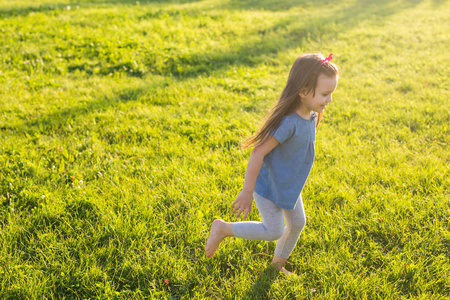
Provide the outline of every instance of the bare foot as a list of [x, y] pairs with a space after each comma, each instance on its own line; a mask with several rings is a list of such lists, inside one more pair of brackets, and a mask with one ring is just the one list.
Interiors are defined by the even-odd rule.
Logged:
[[283, 260], [283, 264], [282, 263], [280, 267], [280, 262], [272, 262], [272, 267], [281, 273], [286, 276], [296, 276], [296, 274], [289, 271], [284, 268], [284, 266], [282, 266], [284, 263], [286, 259], [279, 258], [279, 257], [275, 255], [275, 260], [280, 259], [278, 260]]
[[227, 236], [225, 231], [226, 231], [224, 227], [226, 227], [227, 223], [220, 219], [217, 219], [213, 221], [211, 228], [210, 234], [206, 244], [206, 254], [208, 257], [212, 257], [215, 253], [222, 240]]
[[294, 276], [295, 274], [289, 271], [287, 271], [284, 267], [279, 271], [282, 272], [284, 275], [289, 276]]

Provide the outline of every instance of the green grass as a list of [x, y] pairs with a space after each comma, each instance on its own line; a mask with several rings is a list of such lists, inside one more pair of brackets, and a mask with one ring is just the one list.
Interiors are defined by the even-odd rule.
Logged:
[[[96, 1], [0, 0], [0, 299], [84, 299], [88, 298], [251, 299], [450, 299], [449, 101], [448, 18], [450, 11], [449, 1], [366, 0], [154, 1], [100, 0]], [[315, 164], [303, 193], [308, 223], [286, 267], [299, 275], [289, 280], [267, 268], [276, 243], [235, 239], [225, 240], [212, 260], [205, 257], [204, 244], [214, 217], [234, 221], [230, 207], [242, 186], [250, 150], [241, 150], [240, 143], [254, 131], [285, 85], [291, 63], [299, 54], [313, 51], [334, 52], [334, 62], [341, 68], [340, 83], [317, 134]], [[260, 219], [255, 208], [249, 218]]]

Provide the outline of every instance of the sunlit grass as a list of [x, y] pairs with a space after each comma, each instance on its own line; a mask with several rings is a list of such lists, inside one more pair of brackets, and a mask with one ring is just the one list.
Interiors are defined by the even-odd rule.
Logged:
[[[0, 0], [0, 218], [0, 296], [7, 299], [30, 298], [144, 298], [353, 299], [399, 298], [446, 299], [450, 293], [450, 248], [448, 59], [447, 54], [449, 5], [444, 1], [138, 1], [105, 0], [68, 2]], [[234, 220], [229, 207], [241, 188], [250, 150], [241, 150], [240, 142], [254, 132], [285, 84], [291, 63], [299, 54], [312, 51], [332, 52], [341, 71], [339, 85], [317, 134], [315, 164], [303, 193], [308, 223], [286, 267], [299, 275], [290, 280], [273, 273], [268, 267], [275, 243], [231, 239], [224, 241], [214, 258], [205, 258], [204, 245], [213, 218]], [[255, 208], [250, 216], [254, 221], [260, 218]]]

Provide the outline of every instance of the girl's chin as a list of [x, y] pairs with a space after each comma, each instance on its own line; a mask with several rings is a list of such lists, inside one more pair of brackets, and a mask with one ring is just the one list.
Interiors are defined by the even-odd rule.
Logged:
[[325, 108], [326, 107], [322, 107], [321, 105], [321, 107], [313, 111], [317, 112], [315, 113], [320, 113], [324, 112]]

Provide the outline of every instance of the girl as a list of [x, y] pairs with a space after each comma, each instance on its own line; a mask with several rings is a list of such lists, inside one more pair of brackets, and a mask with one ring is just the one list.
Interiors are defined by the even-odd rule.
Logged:
[[262, 222], [247, 221], [230, 223], [219, 219], [213, 221], [210, 234], [206, 244], [206, 255], [212, 258], [223, 238], [233, 236], [242, 238], [271, 241], [277, 240], [272, 266], [287, 275], [291, 274], [283, 266], [290, 255], [305, 225], [306, 221], [301, 192], [312, 167], [315, 154], [314, 146], [316, 129], [323, 115], [325, 108], [332, 100], [332, 94], [336, 88], [338, 80], [338, 68], [331, 62], [332, 54], [326, 58], [321, 54], [306, 54], [298, 57], [291, 68], [287, 83], [275, 106], [271, 110], [262, 127], [256, 134], [248, 139], [243, 147], [255, 146], [250, 156], [242, 190], [232, 204], [233, 212], [238, 218], [244, 211], [244, 221], [250, 212], [253, 198], [260, 213]]

